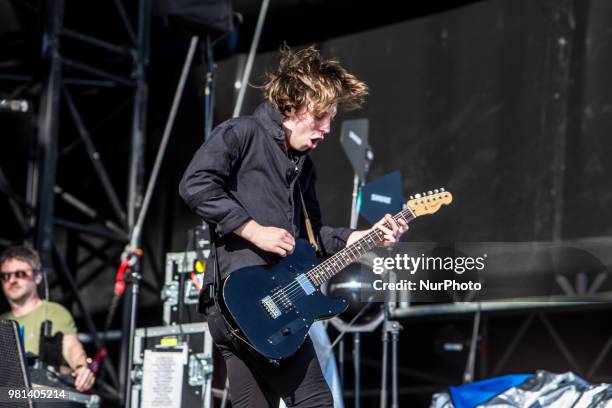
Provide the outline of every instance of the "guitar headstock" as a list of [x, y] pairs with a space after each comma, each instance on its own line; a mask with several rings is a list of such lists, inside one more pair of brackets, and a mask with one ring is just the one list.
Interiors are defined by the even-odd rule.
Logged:
[[416, 217], [431, 214], [432, 214], [438, 211], [442, 205], [447, 205], [451, 203], [453, 198], [451, 193], [446, 191], [443, 187], [426, 193], [417, 194], [410, 197], [407, 205]]

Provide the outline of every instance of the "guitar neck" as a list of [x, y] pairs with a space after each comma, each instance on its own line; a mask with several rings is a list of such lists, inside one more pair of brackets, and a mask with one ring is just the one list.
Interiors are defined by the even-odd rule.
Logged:
[[[349, 246], [346, 247], [325, 261], [309, 271], [307, 274], [313, 284], [320, 286], [363, 255], [372, 249], [382, 244], [384, 240], [384, 234], [379, 228], [374, 228], [371, 232]], [[403, 219], [407, 224], [416, 218], [413, 212], [408, 208], [393, 216], [396, 222]], [[388, 223], [384, 223], [384, 227], [391, 228]]]

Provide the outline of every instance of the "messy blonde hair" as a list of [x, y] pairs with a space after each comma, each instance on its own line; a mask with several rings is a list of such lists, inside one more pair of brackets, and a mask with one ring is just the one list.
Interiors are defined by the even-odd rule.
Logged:
[[280, 62], [276, 70], [267, 74], [267, 81], [263, 87], [265, 95], [275, 108], [284, 114], [293, 110], [298, 110], [305, 105], [317, 115], [321, 115], [328, 111], [335, 105], [344, 110], [349, 110], [361, 107], [368, 92], [367, 85], [348, 72], [340, 64], [337, 60], [324, 60], [321, 56], [319, 51], [312, 46], [293, 53], [287, 45], [280, 47]]

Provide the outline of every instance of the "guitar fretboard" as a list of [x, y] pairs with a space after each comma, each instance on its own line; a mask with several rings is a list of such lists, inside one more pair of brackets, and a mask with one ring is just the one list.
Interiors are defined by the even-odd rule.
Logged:
[[[379, 228], [374, 228], [373, 230], [349, 246], [343, 249], [322, 263], [310, 270], [307, 275], [313, 284], [320, 286], [332, 277], [366, 253], [375, 247], [380, 246], [384, 240], [384, 234]], [[393, 216], [396, 222], [402, 218], [407, 224], [416, 218], [413, 212], [408, 208]], [[385, 227], [390, 228], [389, 223], [383, 223]]]

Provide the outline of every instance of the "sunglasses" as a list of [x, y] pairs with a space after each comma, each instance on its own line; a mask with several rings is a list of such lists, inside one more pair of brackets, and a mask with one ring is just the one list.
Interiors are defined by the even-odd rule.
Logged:
[[17, 271], [9, 272], [0, 272], [0, 280], [3, 282], [8, 282], [13, 274], [14, 274], [16, 278], [21, 279], [25, 279], [30, 277], [30, 276], [27, 271], [21, 270], [15, 270]]

